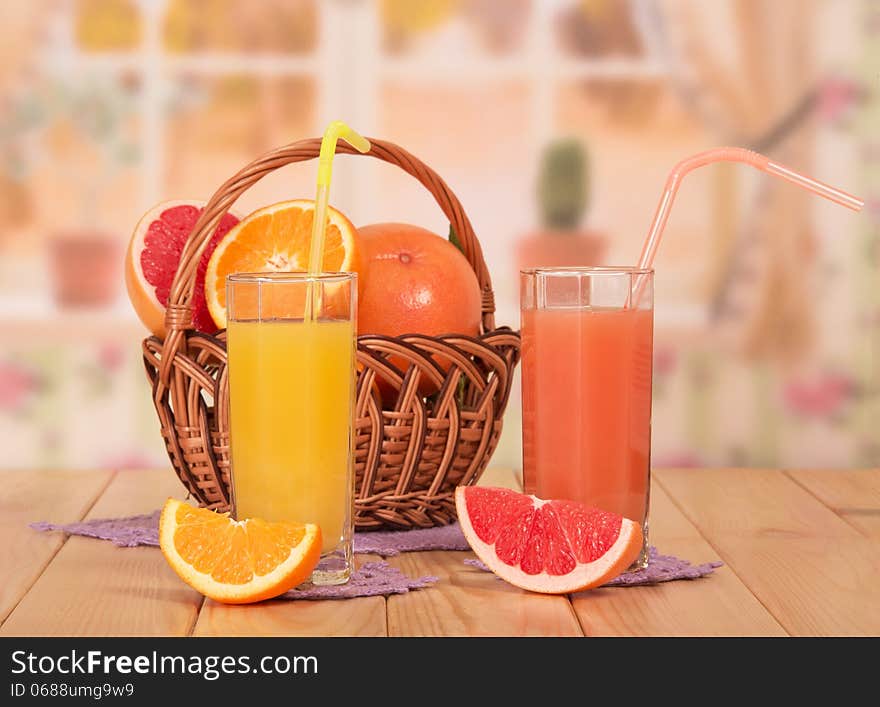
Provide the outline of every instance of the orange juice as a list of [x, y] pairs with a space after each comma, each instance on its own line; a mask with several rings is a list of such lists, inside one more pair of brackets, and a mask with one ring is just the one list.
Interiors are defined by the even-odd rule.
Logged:
[[320, 525], [325, 553], [339, 545], [351, 518], [351, 431], [353, 408], [354, 322], [316, 320], [228, 321], [228, 357], [230, 393], [230, 422], [234, 505], [236, 518], [259, 517], [270, 521], [291, 520]]
[[646, 525], [649, 480], [653, 312], [649, 310], [591, 307], [549, 308], [522, 310], [523, 440], [523, 469], [525, 490], [545, 499], [569, 499], [617, 513]]

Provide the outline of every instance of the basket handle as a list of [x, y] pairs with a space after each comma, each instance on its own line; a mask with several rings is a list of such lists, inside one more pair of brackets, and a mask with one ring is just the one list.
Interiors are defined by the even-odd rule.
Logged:
[[[166, 328], [165, 349], [176, 350], [183, 331], [193, 328], [191, 303], [198, 265], [205, 246], [222, 218], [241, 195], [266, 175], [281, 167], [294, 163], [318, 158], [321, 142], [318, 137], [298, 141], [271, 151], [253, 161], [220, 186], [206, 205], [184, 247], [170, 292], [165, 320]], [[412, 154], [391, 142], [369, 138], [372, 148], [365, 154], [395, 165], [414, 177], [431, 193], [459, 237], [464, 253], [476, 275], [482, 292], [482, 326], [485, 333], [494, 329], [494, 297], [490, 277], [479, 242], [476, 237], [472, 226], [458, 199], [440, 176]], [[336, 153], [362, 154], [346, 143], [338, 143]]]

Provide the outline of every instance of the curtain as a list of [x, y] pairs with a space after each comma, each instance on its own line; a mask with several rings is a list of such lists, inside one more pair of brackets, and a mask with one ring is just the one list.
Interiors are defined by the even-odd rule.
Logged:
[[[689, 0], [669, 0], [664, 4], [670, 51], [681, 96], [702, 119], [718, 143], [749, 146], [809, 174], [811, 170], [814, 129], [812, 118], [816, 79], [810, 39], [816, 12], [815, 0], [716, 0], [709, 4]], [[812, 279], [814, 275], [814, 239], [810, 226], [811, 194], [769, 178], [755, 178], [742, 166], [726, 166], [715, 169], [713, 241], [715, 245], [711, 287], [716, 332], [747, 355], [764, 360], [798, 361], [809, 351], [813, 337]], [[745, 202], [740, 197], [745, 191], [751, 194]], [[757, 184], [757, 188], [746, 190], [744, 186]]]

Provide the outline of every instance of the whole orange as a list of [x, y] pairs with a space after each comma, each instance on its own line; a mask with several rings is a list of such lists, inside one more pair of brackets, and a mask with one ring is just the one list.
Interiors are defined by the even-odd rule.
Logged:
[[[464, 255], [448, 240], [424, 228], [404, 223], [379, 223], [358, 228], [361, 261], [359, 269], [361, 282], [358, 309], [358, 335], [376, 334], [395, 336], [410, 334], [438, 335], [455, 334], [479, 335], [481, 318], [481, 291], [476, 275]], [[404, 368], [406, 363], [392, 358], [392, 363]]]

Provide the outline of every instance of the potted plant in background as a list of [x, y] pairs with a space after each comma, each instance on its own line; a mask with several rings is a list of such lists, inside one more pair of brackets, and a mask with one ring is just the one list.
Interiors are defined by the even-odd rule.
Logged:
[[[0, 132], [7, 176], [26, 191], [37, 173], [48, 175], [73, 197], [77, 210], [71, 215], [54, 198], [45, 203], [56, 211], [42, 216], [56, 222], [61, 214], [70, 225], [51, 229], [46, 236], [46, 252], [53, 297], [59, 307], [104, 307], [114, 303], [120, 290], [122, 238], [100, 226], [101, 195], [123, 168], [134, 164], [139, 156], [136, 144], [127, 133], [133, 112], [134, 90], [123, 82], [86, 78], [69, 81], [54, 78], [34, 81], [10, 103]], [[87, 147], [87, 154], [74, 148], [78, 145]]]
[[5, 139], [3, 133], [5, 126], [0, 125], [0, 225], [0, 248], [11, 239], [13, 232], [31, 220], [33, 213], [33, 200], [26, 181], [26, 159], [19, 146]]
[[566, 267], [598, 265], [602, 263], [607, 249], [607, 239], [603, 233], [580, 226], [589, 202], [589, 169], [586, 151], [578, 140], [568, 138], [553, 142], [545, 150], [538, 182], [537, 194], [541, 216], [542, 227], [521, 239], [517, 246], [517, 262], [519, 269], [531, 267]]

